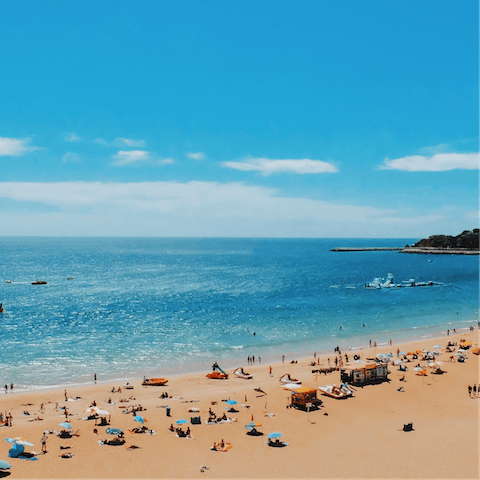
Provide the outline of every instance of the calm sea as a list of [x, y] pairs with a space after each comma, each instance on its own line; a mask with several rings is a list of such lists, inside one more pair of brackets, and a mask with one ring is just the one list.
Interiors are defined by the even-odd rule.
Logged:
[[[330, 248], [354, 246], [403, 246], [418, 239], [230, 239], [102, 238], [18, 238], [0, 237], [0, 300], [7, 311], [0, 316], [0, 384], [13, 382], [20, 389], [90, 383], [95, 372], [100, 380], [117, 380], [141, 376], [207, 370], [215, 360], [226, 367], [245, 365], [247, 355], [261, 356], [263, 362], [308, 353], [330, 351], [338, 345], [344, 348], [367, 345], [370, 338], [378, 343], [415, 337], [424, 337], [454, 328], [458, 330], [477, 323], [479, 306], [479, 264], [477, 256], [409, 255], [396, 252], [330, 252]], [[362, 286], [376, 276], [386, 277], [391, 272], [397, 282], [415, 277], [419, 281], [442, 282], [442, 286], [375, 290], [367, 290]], [[47, 280], [48, 285], [31, 285], [35, 279]]]

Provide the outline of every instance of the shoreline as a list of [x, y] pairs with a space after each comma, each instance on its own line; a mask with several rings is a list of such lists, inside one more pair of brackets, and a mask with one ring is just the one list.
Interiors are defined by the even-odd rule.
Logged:
[[[370, 337], [372, 341], [377, 343], [377, 349], [385, 347], [395, 347], [403, 344], [419, 342], [426, 340], [443, 340], [448, 337], [445, 329], [434, 331], [425, 335], [413, 334], [424, 329], [435, 330], [437, 327], [419, 327], [406, 330], [412, 335], [397, 337], [388, 332], [376, 336], [367, 334], [349, 339], [333, 339], [328, 349], [316, 349], [311, 345], [312, 349], [303, 348], [305, 343], [290, 351], [262, 354], [260, 365], [270, 363], [279, 363], [283, 354], [288, 361], [293, 359], [304, 360], [312, 357], [314, 353], [318, 356], [335, 356], [334, 349], [338, 346], [342, 351], [347, 353], [351, 352], [368, 351], [370, 348], [367, 341], [363, 344], [351, 345], [345, 345], [347, 340], [351, 340]], [[141, 371], [123, 376], [115, 375], [103, 380], [97, 372], [92, 372], [91, 377], [96, 373], [98, 377], [98, 384], [129, 382], [137, 382], [145, 376], [152, 377], [176, 376], [206, 373], [206, 365], [217, 361], [227, 369], [233, 369], [245, 364], [246, 357], [254, 355], [258, 358], [258, 352], [252, 351], [245, 351], [245, 355], [241, 358], [237, 356], [218, 358], [212, 358], [207, 361], [194, 363], [175, 367], [171, 365], [155, 367], [149, 366]], [[31, 384], [29, 388], [25, 388], [21, 385], [15, 384], [14, 394], [45, 392], [60, 389], [70, 389], [80, 387], [87, 387], [92, 385], [92, 380], [81, 377], [77, 382], [52, 385], [39, 385]], [[469, 327], [473, 326], [476, 331], [478, 327], [478, 320], [465, 320], [457, 323], [468, 323], [468, 326], [458, 328], [457, 334], [463, 334], [469, 332]], [[5, 383], [9, 379], [0, 379], [0, 389]], [[392, 341], [392, 345], [386, 340], [388, 336]]]
[[[14, 426], [2, 428], [3, 436], [21, 436], [35, 444], [26, 451], [41, 452], [39, 440], [45, 430], [60, 430], [58, 423], [66, 420], [61, 406], [68, 407], [68, 420], [80, 436], [63, 440], [52, 434], [48, 434], [47, 455], [38, 454], [36, 462], [8, 458], [9, 443], [0, 443], [0, 457], [12, 463], [11, 478], [478, 478], [478, 422], [480, 399], [470, 399], [466, 387], [479, 380], [478, 357], [468, 351], [466, 363], [450, 362], [444, 348], [447, 340], [458, 343], [461, 338], [469, 339], [478, 347], [479, 331], [467, 332], [360, 350], [362, 360], [391, 351], [396, 359], [396, 348], [408, 350], [432, 348], [435, 342], [441, 345], [439, 358], [446, 375], [419, 377], [413, 369], [415, 363], [407, 363], [406, 381], [400, 382], [402, 373], [390, 364], [389, 382], [354, 389], [354, 398], [339, 401], [323, 395], [320, 410], [308, 413], [286, 408], [291, 394], [282, 388], [278, 376], [288, 373], [303, 381], [302, 386], [312, 387], [339, 382], [339, 371], [323, 375], [312, 374], [313, 352], [297, 359], [298, 363], [283, 362], [242, 365], [253, 376], [253, 380], [240, 379], [230, 374], [228, 380], [212, 380], [205, 377], [206, 372], [171, 375], [163, 387], [141, 387], [141, 378], [130, 382], [134, 389], [112, 394], [111, 389], [119, 385], [110, 381], [68, 387], [68, 397], [82, 397], [76, 401], [65, 401], [63, 387], [49, 390], [0, 394], [0, 411], [12, 413]], [[100, 446], [97, 441], [112, 437], [105, 433], [105, 427], [95, 426], [93, 421], [82, 421], [83, 412], [94, 400], [111, 414], [111, 426], [125, 431], [126, 445], [138, 445], [138, 449], [130, 452], [123, 447]], [[248, 437], [243, 426], [253, 419], [263, 424], [260, 429], [266, 435], [273, 431], [282, 432], [289, 445], [286, 449], [273, 449], [265, 445], [265, 437]], [[156, 435], [133, 435], [127, 430], [139, 426], [130, 415], [124, 415], [121, 407], [142, 404], [148, 428], [155, 429]], [[235, 422], [211, 426], [205, 423], [210, 408], [221, 416], [227, 407], [223, 402], [228, 399], [237, 399]], [[194, 415], [201, 415], [202, 425], [190, 425], [194, 439], [180, 439], [168, 430], [168, 426], [181, 418], [189, 420]], [[234, 446], [228, 453], [211, 451], [210, 446], [223, 439]], [[333, 353], [315, 356], [320, 368], [334, 362]], [[46, 406], [41, 421], [28, 421], [38, 412], [41, 402]], [[68, 459], [59, 458], [66, 444], [73, 456]], [[402, 425], [413, 421], [414, 432], [402, 432]], [[166, 415], [166, 405], [171, 408], [171, 418]], [[199, 413], [188, 413], [191, 407], [198, 408]], [[160, 398], [166, 390], [170, 398]], [[255, 388], [261, 388], [266, 394], [259, 394]], [[27, 409], [31, 416], [21, 415]], [[123, 403], [122, 398], [134, 398]], [[106, 403], [109, 396], [114, 403]]]

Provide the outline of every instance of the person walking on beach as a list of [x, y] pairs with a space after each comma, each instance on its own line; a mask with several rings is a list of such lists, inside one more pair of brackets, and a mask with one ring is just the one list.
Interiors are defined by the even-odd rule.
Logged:
[[8, 386], [6, 383], [4, 387], [5, 391], [5, 394], [9, 393], [8, 392]]
[[471, 399], [472, 388], [469, 384], [468, 389], [469, 396]]
[[473, 389], [473, 397], [475, 398], [477, 395], [477, 388], [476, 384], [474, 384]]
[[44, 432], [41, 439], [42, 447], [42, 453], [47, 453], [46, 446], [47, 438], [48, 438], [45, 432]]
[[284, 363], [285, 357], [286, 356], [282, 355], [282, 363]]
[[97, 375], [95, 372], [94, 377], [94, 383], [97, 383]]

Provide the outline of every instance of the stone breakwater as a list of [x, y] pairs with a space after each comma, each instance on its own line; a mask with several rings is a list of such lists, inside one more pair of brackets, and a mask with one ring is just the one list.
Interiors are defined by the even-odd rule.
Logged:
[[401, 251], [403, 247], [348, 247], [338, 247], [340, 248], [336, 248], [329, 250], [332, 252], [342, 252], [363, 251]]
[[480, 255], [478, 250], [463, 249], [441, 248], [430, 247], [420, 248], [408, 247], [410, 248], [406, 248], [400, 249], [400, 253], [421, 254], [432, 254], [455, 255]]

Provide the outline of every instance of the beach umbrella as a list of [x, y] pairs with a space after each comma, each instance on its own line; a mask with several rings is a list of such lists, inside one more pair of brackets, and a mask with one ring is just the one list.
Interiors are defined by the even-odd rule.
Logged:
[[387, 355], [388, 357], [392, 357], [394, 356], [390, 353], [388, 353]]
[[266, 438], [270, 439], [275, 438], [279, 438], [283, 436], [283, 434], [279, 432], [273, 432], [268, 435], [267, 436]]
[[7, 462], [3, 460], [0, 460], [0, 470], [6, 470], [11, 468], [11, 465]]
[[424, 369], [420, 367], [414, 367], [414, 370], [418, 371], [422, 371]]
[[403, 355], [401, 356], [406, 355], [408, 354], [405, 352], [399, 352], [398, 356], [399, 355]]
[[124, 432], [121, 429], [117, 428], [107, 428], [106, 431], [107, 434], [118, 435], [120, 435]]
[[403, 360], [396, 360], [394, 363], [395, 365], [399, 365], [404, 364]]
[[227, 400], [225, 403], [229, 405], [236, 405], [238, 402], [234, 400]]
[[96, 412], [98, 415], [109, 415], [109, 412], [105, 410], [99, 409], [97, 409]]
[[460, 352], [455, 353], [455, 356], [463, 356], [463, 353], [459, 351]]
[[434, 348], [441, 348], [441, 346], [439, 345], [434, 345], [433, 349]]
[[251, 422], [244, 427], [244, 428], [249, 429], [251, 429], [255, 427], [261, 426], [262, 424], [258, 422], [253, 421]]
[[62, 422], [58, 424], [63, 427], [68, 429], [72, 429], [72, 427], [70, 423], [68, 422]]
[[12, 438], [8, 437], [7, 437], [4, 439], [8, 442], [6, 443], [13, 443], [21, 445], [33, 446], [35, 445], [30, 442], [26, 441], [25, 438], [21, 437]]
[[93, 407], [89, 407], [83, 410], [83, 412], [90, 414], [98, 414], [98, 407], [94, 406]]
[[139, 416], [134, 416], [134, 420], [138, 422], [143, 424], [145, 420], [143, 417], [138, 415]]
[[188, 422], [188, 421], [184, 419], [179, 419], [181, 420], [177, 420], [176, 423], [177, 424], [187, 424]]
[[23, 445], [15, 443], [9, 451], [8, 455], [10, 459], [11, 458], [15, 458], [17, 457], [23, 453], [25, 448]]

